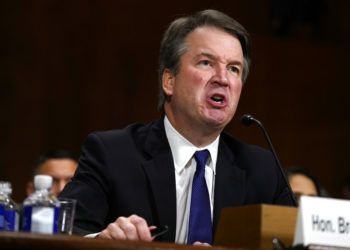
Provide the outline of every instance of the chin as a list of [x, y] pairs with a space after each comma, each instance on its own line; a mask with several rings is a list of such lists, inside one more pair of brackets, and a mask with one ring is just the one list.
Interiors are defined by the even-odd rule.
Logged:
[[233, 117], [233, 115], [231, 112], [227, 112], [228, 110], [209, 109], [202, 113], [202, 117], [208, 127], [215, 130], [223, 130], [228, 123], [230, 122]]
[[224, 120], [212, 119], [208, 119], [207, 121], [207, 125], [211, 128], [213, 128], [215, 130], [223, 130], [228, 123], [226, 119]]
[[213, 113], [208, 116], [207, 117], [208, 122], [214, 125], [219, 126], [225, 127], [231, 120], [233, 116], [228, 116], [227, 114], [217, 113]]

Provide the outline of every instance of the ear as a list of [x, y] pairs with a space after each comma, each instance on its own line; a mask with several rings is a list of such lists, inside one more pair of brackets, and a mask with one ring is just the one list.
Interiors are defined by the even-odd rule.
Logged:
[[171, 96], [173, 95], [173, 91], [174, 87], [175, 77], [172, 72], [168, 69], [165, 69], [162, 76], [162, 88], [165, 93], [167, 96]]

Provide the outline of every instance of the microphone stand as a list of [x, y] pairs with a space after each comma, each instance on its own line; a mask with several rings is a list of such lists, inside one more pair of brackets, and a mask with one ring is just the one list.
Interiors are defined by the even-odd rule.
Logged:
[[271, 141], [270, 137], [262, 123], [258, 120], [253, 117], [253, 116], [249, 114], [244, 114], [241, 119], [242, 123], [246, 126], [250, 126], [252, 123], [256, 123], [258, 126], [262, 131], [268, 143], [270, 150], [271, 150], [277, 164], [284, 180], [287, 186], [292, 200], [294, 204], [293, 204], [296, 208], [298, 205], [298, 204], [295, 198], [294, 194], [288, 181], [285, 175], [281, 164], [279, 160], [275, 150]]

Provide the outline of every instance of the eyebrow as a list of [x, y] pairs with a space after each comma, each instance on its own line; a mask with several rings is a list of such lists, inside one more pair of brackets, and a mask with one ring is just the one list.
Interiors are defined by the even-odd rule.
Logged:
[[[201, 52], [199, 55], [195, 56], [195, 59], [199, 59], [202, 56], [206, 57], [212, 60], [218, 60], [218, 59], [215, 55], [205, 52]], [[238, 65], [242, 67], [243, 67], [243, 63], [239, 61], [235, 60], [234, 61], [230, 61], [229, 65]]]

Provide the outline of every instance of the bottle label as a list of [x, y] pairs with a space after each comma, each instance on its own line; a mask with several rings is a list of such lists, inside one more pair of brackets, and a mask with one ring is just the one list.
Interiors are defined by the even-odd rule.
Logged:
[[3, 204], [0, 204], [0, 231], [3, 231], [5, 228], [5, 217], [4, 219], [5, 208]]
[[4, 213], [5, 225], [5, 231], [18, 231], [19, 217], [18, 213], [14, 210], [9, 210], [5, 209]]
[[37, 207], [25, 206], [24, 209], [23, 226], [23, 230], [30, 232], [48, 234], [54, 234], [58, 233], [59, 208], [55, 207]]
[[31, 221], [32, 207], [30, 206], [24, 206], [23, 210], [23, 214], [22, 229], [27, 232], [30, 232], [31, 226]]

